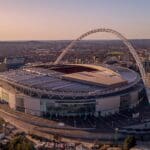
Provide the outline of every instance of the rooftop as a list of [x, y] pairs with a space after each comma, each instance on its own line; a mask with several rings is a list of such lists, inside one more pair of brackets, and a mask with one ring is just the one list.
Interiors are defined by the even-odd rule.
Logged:
[[[106, 87], [111, 86], [119, 86], [125, 84], [127, 84], [127, 80], [123, 78], [120, 74], [113, 71], [107, 68], [101, 67], [103, 66], [87, 65], [80, 64], [75, 66], [82, 68], [83, 68], [82, 70], [74, 73], [66, 74], [63, 75], [62, 78], [67, 80], [74, 81], [82, 83], [95, 85], [100, 86]], [[84, 69], [84, 68], [89, 68], [85, 70]]]
[[[0, 78], [1, 80], [13, 82], [18, 84], [37, 89], [56, 92], [80, 92], [84, 93], [98, 91], [102, 91], [110, 89], [112, 89], [119, 87], [127, 86], [130, 84], [134, 83], [139, 77], [139, 75], [135, 72], [126, 68], [106, 68], [101, 66], [89, 65], [77, 64], [79, 65], [68, 64], [70, 65], [49, 66], [41, 66], [29, 67], [21, 69], [16, 70], [12, 70], [5, 72], [0, 73]], [[74, 72], [69, 72], [67, 68], [73, 68]], [[83, 70], [80, 69], [83, 68]]]

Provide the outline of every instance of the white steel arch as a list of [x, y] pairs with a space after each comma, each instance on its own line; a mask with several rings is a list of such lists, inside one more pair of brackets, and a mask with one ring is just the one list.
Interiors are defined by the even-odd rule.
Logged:
[[66, 54], [76, 43], [89, 35], [99, 32], [103, 32], [110, 33], [114, 35], [120, 39], [128, 48], [130, 52], [134, 58], [139, 69], [144, 83], [146, 83], [146, 74], [142, 64], [140, 60], [136, 51], [129, 41], [120, 33], [112, 29], [104, 28], [97, 28], [99, 29], [94, 29], [87, 32], [83, 34], [75, 40], [73, 41], [64, 49], [63, 50], [59, 57], [58, 57], [54, 63], [55, 65], [58, 64], [59, 64], [62, 59]]

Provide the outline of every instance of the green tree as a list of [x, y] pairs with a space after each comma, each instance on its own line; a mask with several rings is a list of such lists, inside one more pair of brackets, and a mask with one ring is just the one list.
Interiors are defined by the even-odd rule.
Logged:
[[21, 135], [17, 136], [16, 136], [11, 140], [9, 145], [8, 146], [8, 150], [35, 150], [34, 146], [25, 136]]
[[125, 141], [124, 139], [123, 148], [124, 150], [128, 150], [136, 145], [136, 138], [133, 136], [130, 136], [126, 137]]
[[59, 135], [55, 134], [53, 137], [53, 139], [57, 141], [61, 141], [61, 137]]
[[16, 150], [21, 150], [21, 146], [22, 147], [20, 143], [18, 143], [16, 147]]

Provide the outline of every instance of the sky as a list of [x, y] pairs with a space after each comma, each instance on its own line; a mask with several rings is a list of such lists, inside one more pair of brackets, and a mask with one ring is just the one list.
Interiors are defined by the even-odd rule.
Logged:
[[[91, 29], [104, 27], [114, 29], [120, 32], [125, 36], [130, 39], [150, 39], [150, 0], [0, 0], [0, 41], [11, 40], [60, 40], [75, 39], [83, 33]], [[115, 38], [114, 36], [102, 33], [97, 33], [87, 38], [89, 39], [104, 39]]]

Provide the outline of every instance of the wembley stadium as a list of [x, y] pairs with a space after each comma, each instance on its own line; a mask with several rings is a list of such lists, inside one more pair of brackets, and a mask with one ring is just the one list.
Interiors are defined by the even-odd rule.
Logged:
[[[49, 139], [51, 135], [57, 135], [64, 137], [91, 140], [103, 139], [104, 140], [114, 140], [114, 131], [117, 137], [118, 131], [120, 137], [124, 138], [124, 135], [133, 133], [135, 135], [149, 135], [149, 129], [147, 123], [149, 123], [149, 105], [148, 100], [150, 96], [147, 86], [147, 82], [146, 73], [136, 51], [124, 36], [115, 30], [103, 28], [96, 29], [91, 30], [83, 34], [75, 40], [70, 43], [66, 48], [61, 51], [61, 53], [54, 62], [50, 63], [49, 62], [45, 63], [25, 65], [21, 68], [0, 72], [0, 116], [15, 126], [29, 134], [32, 134]], [[134, 59], [139, 72], [123, 67], [119, 66], [119, 64], [111, 65], [97, 63], [93, 64], [71, 64], [73, 63], [65, 64], [63, 58], [73, 47], [76, 43], [91, 34], [97, 33], [98, 32], [104, 32], [116, 35], [126, 45]], [[138, 124], [138, 128], [133, 126]]]
[[132, 109], [138, 105], [143, 98], [144, 94], [144, 85], [140, 75], [136, 72], [127, 68], [116, 66], [104, 66], [84, 64], [64, 64], [54, 65], [46, 64], [42, 64], [9, 71], [0, 73], [0, 99], [8, 104], [10, 108], [37, 116], [41, 116], [50, 118], [59, 117], [81, 117], [92, 116], [96, 117], [103, 116], [103, 117], [118, 113], [127, 109]]

